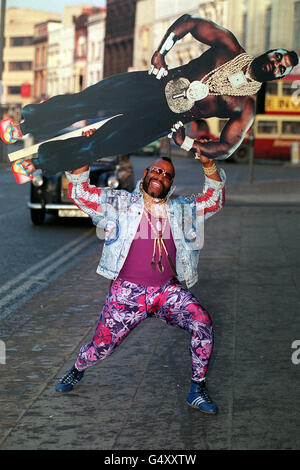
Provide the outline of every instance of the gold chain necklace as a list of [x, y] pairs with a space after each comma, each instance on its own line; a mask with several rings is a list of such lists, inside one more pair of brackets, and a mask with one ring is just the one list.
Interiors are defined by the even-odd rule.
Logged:
[[154, 198], [149, 195], [141, 188], [144, 200], [144, 205], [148, 212], [152, 215], [157, 218], [163, 218], [163, 219], [167, 218], [166, 205], [166, 198], [161, 199], [159, 198]]
[[[247, 75], [254, 58], [246, 53], [242, 53], [231, 60], [221, 65], [215, 69], [209, 72], [206, 76], [201, 79], [201, 83], [207, 85], [210, 95], [227, 95], [242, 96], [256, 94], [262, 84], [253, 79]], [[236, 78], [238, 85], [235, 85], [235, 82], [231, 80], [232, 76]], [[247, 66], [245, 76], [242, 72], [243, 67]], [[242, 81], [244, 75], [244, 79], [243, 83], [238, 83]]]
[[[262, 83], [250, 78], [249, 71], [254, 58], [246, 53], [242, 53], [231, 60], [219, 66], [207, 74], [200, 80], [195, 80], [190, 83], [187, 78], [181, 77], [171, 80], [166, 84], [165, 91], [166, 99], [169, 107], [173, 112], [178, 113], [189, 111], [193, 107], [196, 102], [205, 98], [210, 95], [218, 95], [241, 96], [252, 95], [256, 94], [261, 87]], [[245, 74], [242, 70], [246, 67]]]

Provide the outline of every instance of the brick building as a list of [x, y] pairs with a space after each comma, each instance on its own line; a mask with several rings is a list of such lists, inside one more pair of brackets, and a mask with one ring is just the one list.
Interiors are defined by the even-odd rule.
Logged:
[[104, 77], [110, 76], [118, 73], [127, 72], [129, 68], [133, 65], [133, 51], [134, 39], [135, 17], [136, 6], [137, 0], [107, 0], [106, 9], [106, 33], [105, 42], [104, 65]]

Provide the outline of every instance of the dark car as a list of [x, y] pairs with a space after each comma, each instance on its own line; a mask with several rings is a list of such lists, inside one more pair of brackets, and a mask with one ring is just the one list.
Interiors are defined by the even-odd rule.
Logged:
[[155, 140], [157, 141], [152, 142], [149, 144], [140, 149], [135, 152], [136, 155], [147, 155], [147, 156], [151, 155], [155, 156], [159, 156], [161, 151], [161, 144], [160, 140]]
[[[43, 177], [41, 173], [37, 171], [31, 183], [29, 207], [31, 215], [31, 219], [34, 224], [39, 225], [43, 224], [46, 213], [58, 215], [60, 217], [89, 217], [71, 202], [68, 196], [68, 181], [63, 171], [50, 177]], [[110, 157], [100, 159], [90, 166], [90, 183], [99, 187], [109, 187], [117, 189], [124, 189], [131, 192], [135, 189], [135, 181], [133, 169], [129, 154], [120, 156]]]

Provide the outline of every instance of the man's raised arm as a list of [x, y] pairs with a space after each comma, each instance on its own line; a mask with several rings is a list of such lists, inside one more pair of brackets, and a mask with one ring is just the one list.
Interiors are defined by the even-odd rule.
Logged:
[[229, 49], [235, 52], [242, 52], [243, 50], [234, 35], [228, 30], [211, 21], [196, 15], [185, 14], [175, 21], [169, 28], [163, 38], [157, 50], [154, 54], [151, 61], [152, 66], [149, 72], [154, 74], [159, 80], [162, 76], [166, 76], [168, 68], [165, 61], [166, 54], [170, 51], [177, 41], [189, 33], [197, 40], [212, 47], [215, 46], [221, 46]]

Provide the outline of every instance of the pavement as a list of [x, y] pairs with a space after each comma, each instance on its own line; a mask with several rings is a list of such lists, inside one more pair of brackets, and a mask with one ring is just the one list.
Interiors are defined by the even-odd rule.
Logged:
[[300, 420], [299, 394], [300, 390], [300, 252], [299, 248], [300, 218], [300, 179], [241, 184], [227, 189], [227, 203], [221, 212], [207, 221], [205, 228], [205, 244], [200, 256], [199, 270], [200, 280], [191, 290], [210, 313], [214, 325], [215, 345], [207, 376], [209, 394], [220, 407], [217, 416], [205, 415], [187, 406], [185, 402], [190, 383], [189, 334], [150, 317], [131, 333], [113, 355], [86, 371], [84, 378], [71, 393], [61, 394], [55, 393], [55, 383], [73, 363], [80, 347], [91, 339], [110, 282], [95, 274], [100, 251], [98, 239], [93, 249], [42, 291], [31, 298], [2, 322], [1, 335], [6, 347], [6, 364], [0, 364], [0, 450], [102, 450], [111, 456], [120, 451], [161, 450], [165, 452], [194, 453], [203, 450], [295, 450], [300, 448], [299, 424]]

